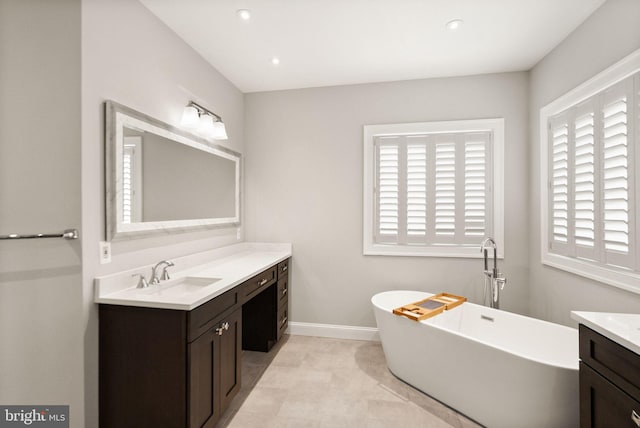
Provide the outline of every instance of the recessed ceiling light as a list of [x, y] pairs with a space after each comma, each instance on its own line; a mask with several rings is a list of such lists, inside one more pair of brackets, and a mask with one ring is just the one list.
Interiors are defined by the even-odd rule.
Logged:
[[280, 64], [280, 61], [278, 57], [273, 57], [271, 60], [272, 65], [276, 66]]
[[455, 19], [448, 22], [447, 21], [446, 28], [449, 30], [454, 31], [460, 28], [463, 24], [463, 20], [459, 19]]
[[251, 14], [249, 10], [247, 9], [238, 9], [236, 12], [239, 18], [245, 21], [246, 21], [250, 20], [251, 16]]

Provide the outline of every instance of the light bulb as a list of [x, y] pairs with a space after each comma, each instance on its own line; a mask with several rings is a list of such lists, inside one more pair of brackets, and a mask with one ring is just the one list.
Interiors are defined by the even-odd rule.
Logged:
[[251, 14], [249, 10], [247, 9], [238, 9], [236, 12], [239, 18], [243, 20], [243, 21], [247, 21], [250, 20], [251, 16]]
[[184, 108], [181, 120], [181, 126], [188, 129], [193, 129], [198, 128], [200, 122], [198, 112], [196, 108], [192, 106], [188, 106]]
[[227, 140], [228, 138], [225, 127], [224, 123], [221, 121], [217, 121], [212, 125], [214, 126], [213, 137], [214, 139], [219, 140]]
[[197, 131], [202, 137], [207, 138], [212, 138], [214, 131], [214, 126], [213, 117], [207, 114], [203, 114], [199, 119], [199, 126]]

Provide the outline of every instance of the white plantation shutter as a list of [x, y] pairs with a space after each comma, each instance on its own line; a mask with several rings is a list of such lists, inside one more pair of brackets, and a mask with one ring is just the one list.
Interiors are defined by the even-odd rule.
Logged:
[[411, 136], [407, 138], [407, 234], [407, 241], [416, 243], [423, 242], [427, 242], [428, 208], [427, 200], [428, 196], [427, 188], [428, 160], [428, 148], [426, 136]]
[[550, 136], [550, 173], [551, 177], [550, 188], [550, 231], [551, 237], [550, 241], [553, 249], [566, 251], [566, 245], [569, 241], [569, 127], [566, 115], [562, 115], [551, 121], [549, 134]]
[[142, 170], [142, 159], [141, 155], [142, 147], [142, 138], [138, 136], [124, 137], [123, 154], [123, 191], [122, 195], [123, 209], [123, 216], [122, 223], [127, 224], [141, 221], [141, 214]]
[[573, 128], [574, 159], [573, 166], [573, 204], [574, 214], [573, 231], [576, 256], [594, 259], [596, 252], [596, 223], [595, 219], [596, 201], [596, 178], [595, 173], [596, 157], [595, 134], [595, 118], [593, 102], [589, 102], [577, 110]]
[[456, 232], [456, 193], [457, 189], [456, 182], [456, 143], [453, 139], [453, 136], [441, 136], [435, 144], [435, 162], [434, 166], [435, 174], [435, 190], [434, 197], [435, 221], [435, 235], [440, 242], [452, 242]]
[[491, 167], [491, 150], [492, 132], [469, 132], [375, 137], [375, 213], [374, 236], [377, 243], [408, 245], [478, 245], [482, 237], [491, 233], [492, 216]]
[[377, 145], [377, 161], [378, 165], [377, 176], [377, 189], [378, 200], [376, 237], [379, 242], [397, 242], [397, 238], [399, 229], [399, 193], [400, 195], [399, 182], [400, 167], [399, 160], [399, 148], [398, 137], [391, 138], [382, 138]]
[[557, 254], [591, 260], [603, 264], [638, 270], [635, 253], [636, 239], [636, 219], [634, 173], [635, 166], [634, 131], [638, 121], [637, 114], [634, 125], [634, 80], [638, 83], [638, 78], [631, 77], [550, 118], [548, 127], [549, 179], [549, 250]]
[[464, 176], [464, 235], [477, 240], [487, 235], [487, 225], [492, 223], [491, 215], [492, 211], [487, 209], [489, 201], [489, 170], [488, 166], [489, 158], [488, 146], [491, 136], [488, 132], [480, 134], [468, 134], [464, 145], [465, 153]]
[[133, 162], [133, 147], [125, 145], [123, 151], [123, 189], [122, 193], [123, 205], [122, 209], [123, 215], [122, 223], [129, 224], [132, 222], [133, 194], [133, 182], [132, 178]]
[[629, 267], [633, 266], [630, 242], [631, 229], [630, 204], [631, 178], [630, 157], [631, 118], [630, 114], [633, 89], [633, 80], [629, 79], [603, 93], [601, 114], [602, 126], [601, 136], [602, 140], [602, 171], [601, 176], [602, 190], [602, 201], [605, 263]]

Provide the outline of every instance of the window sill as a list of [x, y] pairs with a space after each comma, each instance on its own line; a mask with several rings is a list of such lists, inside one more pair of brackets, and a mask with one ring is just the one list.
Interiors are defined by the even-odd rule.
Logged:
[[640, 275], [634, 272], [620, 268], [611, 267], [600, 265], [590, 261], [568, 257], [550, 253], [547, 253], [542, 255], [542, 263], [546, 265], [609, 285], [634, 293], [640, 294]]
[[[479, 246], [459, 247], [461, 246], [421, 246], [399, 245], [371, 244], [363, 248], [363, 255], [368, 256], [395, 256], [418, 257], [460, 258], [466, 258], [479, 259], [483, 257]], [[503, 253], [499, 248], [498, 258], [503, 259]]]

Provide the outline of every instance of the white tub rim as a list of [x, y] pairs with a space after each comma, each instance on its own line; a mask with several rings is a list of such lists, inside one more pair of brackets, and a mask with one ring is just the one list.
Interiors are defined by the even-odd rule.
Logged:
[[[562, 363], [553, 363], [529, 356], [505, 347], [485, 342], [466, 334], [440, 326], [431, 322], [429, 318], [418, 322], [449, 334], [453, 334], [469, 341], [498, 350], [541, 365], [562, 368], [564, 369], [578, 371], [579, 367], [579, 359], [576, 354], [575, 366]], [[374, 300], [377, 296], [385, 294], [406, 293], [420, 293], [424, 294], [425, 298], [435, 294], [430, 292], [415, 290], [388, 290], [377, 293], [371, 297], [371, 303], [378, 308], [387, 312], [394, 316], [405, 319], [408, 322], [416, 323], [415, 322], [403, 316], [393, 314], [391, 309], [379, 305]], [[500, 312], [505, 312], [512, 316], [520, 318], [532, 319], [538, 322], [542, 323], [566, 330], [575, 331], [577, 336], [577, 329], [543, 320], [518, 314], [500, 309], [495, 309], [467, 301], [463, 304], [468, 304], [481, 307], [491, 312], [497, 311]]]

